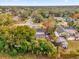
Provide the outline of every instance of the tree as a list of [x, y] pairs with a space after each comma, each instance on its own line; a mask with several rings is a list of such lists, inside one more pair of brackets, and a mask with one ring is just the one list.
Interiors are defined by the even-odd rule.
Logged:
[[48, 18], [49, 16], [49, 11], [46, 9], [43, 9], [39, 10], [39, 15], [40, 13], [43, 17], [44, 18]]
[[42, 16], [38, 14], [39, 15], [34, 16], [33, 19], [34, 24], [35, 23], [39, 23], [43, 21], [43, 17]]
[[74, 21], [74, 25], [73, 23], [74, 28], [76, 28], [79, 32], [79, 20]]
[[30, 47], [32, 47], [28, 45], [30, 45], [32, 40], [35, 40], [35, 35], [34, 37], [35, 33], [35, 32], [36, 31], [31, 28], [27, 26], [18, 26], [14, 28], [10, 28], [7, 26], [3, 26], [5, 27], [1, 27], [0, 30], [0, 45], [1, 43], [0, 47], [0, 51], [3, 51], [8, 53], [12, 55], [16, 55], [17, 52], [22, 52], [23, 53], [29, 50], [30, 50]]
[[49, 32], [53, 34], [57, 26], [57, 23], [55, 19], [52, 19], [54, 18], [50, 16], [48, 19], [50, 21], [50, 25], [48, 29]]
[[73, 27], [74, 21], [69, 21], [71, 22], [68, 22], [69, 27]]
[[12, 15], [11, 14], [3, 13], [1, 14], [0, 15], [0, 25], [8, 25], [13, 23]]

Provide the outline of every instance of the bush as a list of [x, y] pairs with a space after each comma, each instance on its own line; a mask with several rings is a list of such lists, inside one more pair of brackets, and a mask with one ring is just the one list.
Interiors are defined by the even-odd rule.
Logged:
[[2, 50], [4, 48], [5, 42], [1, 41], [0, 42], [0, 50]]
[[9, 54], [12, 56], [18, 55], [17, 54], [17, 50], [13, 48], [9, 50], [8, 53]]
[[5, 26], [6, 27], [1, 27], [0, 30], [0, 51], [2, 51], [9, 54], [13, 56], [17, 55], [19, 53], [29, 53], [29, 52], [37, 54], [47, 55], [51, 55], [55, 54], [55, 50], [56, 51], [53, 45], [51, 44], [53, 43], [51, 43], [45, 39], [35, 39], [35, 35], [34, 37], [35, 33], [35, 30], [32, 29], [27, 26], [18, 26], [14, 28], [10, 28]]
[[51, 56], [51, 55], [55, 54], [56, 50], [53, 45], [53, 44], [48, 41], [45, 39], [41, 39], [43, 38], [39, 39], [38, 39], [34, 41], [33, 39], [32, 44], [33, 42], [32, 47], [32, 51], [38, 55], [39, 54], [43, 55], [47, 55]]

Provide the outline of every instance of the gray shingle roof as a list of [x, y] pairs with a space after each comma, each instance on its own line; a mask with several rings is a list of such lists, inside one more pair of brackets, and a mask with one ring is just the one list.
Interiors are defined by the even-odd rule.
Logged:
[[65, 29], [61, 26], [60, 26], [56, 28], [57, 33], [60, 33], [65, 32]]

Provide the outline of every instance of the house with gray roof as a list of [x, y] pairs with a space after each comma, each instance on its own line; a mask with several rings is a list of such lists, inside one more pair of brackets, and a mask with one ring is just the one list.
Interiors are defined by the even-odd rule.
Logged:
[[57, 37], [61, 36], [61, 33], [65, 32], [65, 29], [61, 26], [60, 26], [56, 28], [55, 33], [55, 34]]
[[71, 22], [69, 21], [75, 21], [77, 19], [69, 17], [64, 19], [66, 20], [65, 21]]
[[45, 29], [38, 28], [37, 30], [36, 28], [36, 32], [35, 37], [38, 38], [45, 38]]
[[79, 33], [76, 29], [72, 28], [69, 28], [65, 29], [66, 31], [69, 35], [67, 38], [69, 39], [67, 40], [78, 40], [79, 38]]

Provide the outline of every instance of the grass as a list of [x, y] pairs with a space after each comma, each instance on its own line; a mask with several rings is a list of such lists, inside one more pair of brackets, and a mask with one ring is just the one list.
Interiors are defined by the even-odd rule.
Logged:
[[79, 49], [79, 41], [69, 41], [69, 49], [73, 49], [71, 48], [75, 49]]
[[69, 45], [65, 55], [62, 56], [62, 59], [79, 59], [79, 41], [68, 41]]
[[69, 41], [69, 46], [68, 50], [72, 51], [71, 52], [71, 53], [79, 55], [79, 41]]
[[49, 57], [45, 56], [40, 56], [42, 55], [38, 56], [33, 54], [20, 54], [16, 56], [12, 56], [5, 54], [0, 54], [0, 59], [51, 59]]

